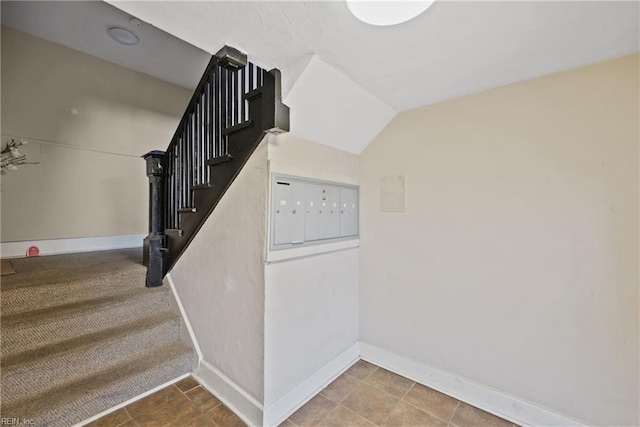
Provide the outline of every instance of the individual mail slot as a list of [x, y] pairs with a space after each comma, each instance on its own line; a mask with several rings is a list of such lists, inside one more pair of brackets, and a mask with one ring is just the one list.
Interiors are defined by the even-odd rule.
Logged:
[[328, 186], [321, 186], [319, 197], [320, 197], [318, 209], [318, 239], [329, 239], [339, 237], [340, 229], [340, 216], [339, 212], [340, 194], [338, 187], [326, 185]]
[[358, 234], [358, 194], [357, 189], [345, 187], [340, 187], [340, 237], [355, 236]]
[[305, 216], [305, 241], [313, 241], [319, 239], [319, 207], [321, 203], [322, 186], [308, 183], [305, 185], [306, 189], [306, 198], [305, 203], [306, 207]]
[[274, 232], [274, 245], [297, 243], [304, 241], [305, 225], [304, 205], [305, 201], [305, 184], [294, 181], [277, 180], [274, 187], [274, 203], [275, 201], [273, 222]]

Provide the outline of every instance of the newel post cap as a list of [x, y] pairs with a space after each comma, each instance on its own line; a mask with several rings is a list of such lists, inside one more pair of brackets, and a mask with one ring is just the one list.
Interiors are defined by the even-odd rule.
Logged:
[[164, 169], [163, 160], [165, 155], [164, 151], [157, 150], [153, 150], [143, 155], [142, 158], [144, 158], [146, 162], [146, 170], [147, 176], [155, 176], [164, 175]]

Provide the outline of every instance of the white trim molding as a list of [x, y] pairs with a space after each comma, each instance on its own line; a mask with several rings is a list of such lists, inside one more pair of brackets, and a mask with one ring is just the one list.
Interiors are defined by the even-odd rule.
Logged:
[[266, 406], [264, 410], [264, 426], [277, 426], [326, 387], [351, 366], [359, 360], [359, 344], [355, 343], [350, 347], [309, 376], [276, 400]]
[[78, 423], [71, 427], [80, 427], [88, 424], [100, 418], [118, 410], [154, 393], [155, 393], [181, 380], [190, 376], [192, 374], [187, 373], [167, 382], [139, 395], [128, 400], [122, 403], [112, 407], [104, 411]]
[[203, 359], [200, 362], [196, 373], [193, 375], [196, 380], [246, 423], [251, 426], [261, 426], [263, 415], [263, 405], [244, 390], [226, 375]]
[[360, 246], [360, 239], [350, 239], [336, 242], [311, 245], [298, 248], [283, 249], [277, 250], [268, 250], [265, 261], [268, 264], [293, 260], [306, 257], [329, 253], [345, 250], [357, 248]]
[[183, 305], [175, 284], [170, 273], [166, 274], [166, 279], [169, 285], [172, 292], [177, 305], [181, 316], [185, 326], [187, 330], [192, 344], [196, 352], [198, 359], [198, 367], [203, 358], [203, 355], [196, 336], [191, 324], [189, 318]]
[[9, 242], [2, 242], [0, 248], [0, 256], [3, 258], [16, 258], [25, 257], [29, 247], [34, 246], [38, 247], [41, 255], [49, 255], [95, 251], [121, 249], [142, 247], [145, 234], [133, 234], [130, 235], [73, 238], [29, 241]]
[[360, 348], [361, 358], [372, 363], [453, 397], [488, 412], [523, 426], [542, 426], [549, 427], [554, 426], [571, 427], [586, 426], [587, 424], [541, 407], [472, 381], [438, 369], [366, 343], [360, 342]]

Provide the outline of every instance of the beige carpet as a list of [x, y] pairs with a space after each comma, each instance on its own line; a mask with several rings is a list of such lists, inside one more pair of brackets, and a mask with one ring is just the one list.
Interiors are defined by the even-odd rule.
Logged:
[[194, 356], [193, 351], [179, 340], [180, 319], [172, 310], [170, 290], [165, 287], [150, 289], [144, 287], [145, 269], [141, 263], [141, 250], [119, 250], [11, 260], [17, 274], [2, 277], [0, 295], [1, 311], [1, 417], [7, 417], [34, 420], [35, 425], [68, 426], [77, 423], [190, 371]]

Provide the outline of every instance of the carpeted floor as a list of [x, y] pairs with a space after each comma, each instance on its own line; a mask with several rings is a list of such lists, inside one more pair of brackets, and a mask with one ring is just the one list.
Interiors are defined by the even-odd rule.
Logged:
[[12, 275], [16, 273], [13, 269], [11, 262], [8, 260], [2, 260], [0, 264], [0, 274], [1, 276]]
[[66, 426], [79, 422], [186, 373], [192, 369], [193, 351], [179, 340], [180, 319], [171, 309], [171, 296], [168, 287], [149, 289], [144, 287], [145, 269], [141, 263], [141, 249], [72, 254], [11, 260], [16, 275], [2, 276], [0, 292], [1, 314], [1, 416], [33, 421], [35, 425]]

